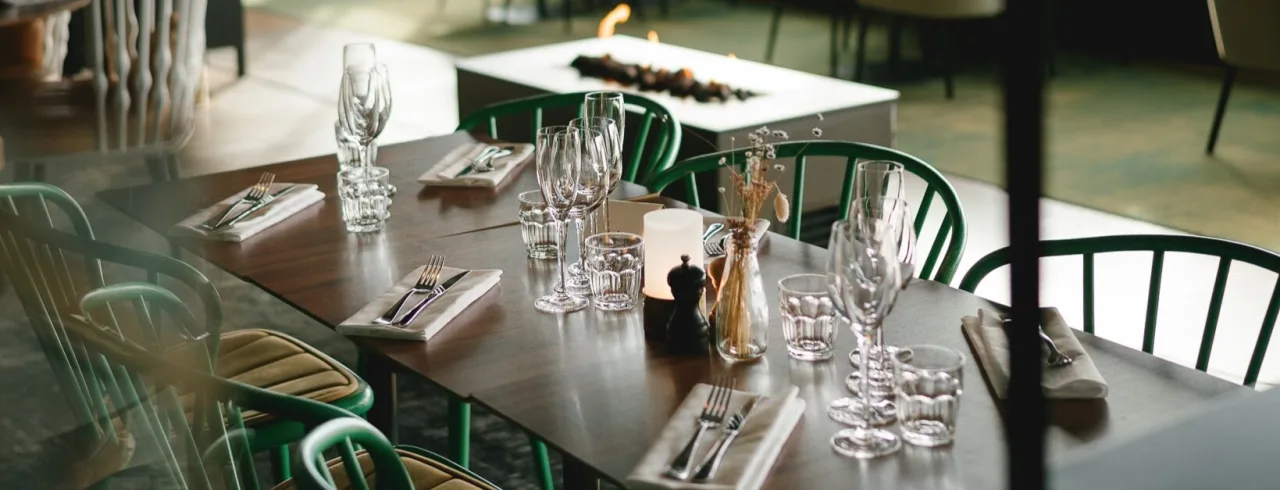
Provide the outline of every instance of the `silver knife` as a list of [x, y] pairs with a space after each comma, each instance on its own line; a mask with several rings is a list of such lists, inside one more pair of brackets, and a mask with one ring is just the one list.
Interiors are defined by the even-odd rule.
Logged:
[[406, 326], [412, 323], [421, 312], [441, 297], [454, 285], [471, 272], [470, 270], [464, 270], [443, 282], [437, 291], [423, 299], [406, 313], [400, 320], [393, 323], [392, 325], [402, 327]]
[[724, 433], [714, 446], [706, 458], [697, 469], [692, 478], [694, 482], [707, 481], [714, 477], [726, 452], [730, 445], [737, 436], [746, 422], [747, 417], [760, 397], [751, 398], [729, 421]]
[[298, 184], [293, 184], [265, 198], [260, 202], [256, 204], [234, 218], [217, 227], [209, 229], [214, 230], [230, 227], [270, 204], [278, 198], [292, 191], [300, 185]]

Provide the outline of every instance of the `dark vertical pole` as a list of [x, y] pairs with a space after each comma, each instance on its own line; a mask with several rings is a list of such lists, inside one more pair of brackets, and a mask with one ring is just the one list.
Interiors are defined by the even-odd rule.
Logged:
[[1046, 420], [1044, 398], [1041, 389], [1041, 356], [1037, 329], [1040, 317], [1038, 305], [1039, 283], [1038, 253], [1039, 243], [1039, 200], [1042, 188], [1045, 46], [1043, 38], [1046, 21], [1044, 0], [1016, 0], [1008, 3], [1004, 21], [1003, 55], [1002, 59], [1005, 120], [1006, 183], [1009, 197], [1009, 235], [1012, 247], [1011, 276], [1011, 315], [1015, 325], [1010, 329], [1011, 357], [1010, 395], [1004, 412], [1010, 489], [1037, 490], [1045, 488], [1044, 434]]

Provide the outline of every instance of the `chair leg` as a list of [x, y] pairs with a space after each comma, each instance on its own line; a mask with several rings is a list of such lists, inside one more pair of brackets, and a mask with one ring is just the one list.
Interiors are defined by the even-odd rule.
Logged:
[[470, 417], [471, 406], [467, 401], [454, 397], [450, 397], [448, 405], [449, 428], [448, 432], [449, 446], [451, 452], [450, 457], [458, 464], [463, 467], [469, 467]]
[[1237, 72], [1237, 68], [1228, 66], [1226, 70], [1226, 74], [1224, 78], [1209, 138], [1206, 148], [1206, 154], [1213, 154], [1219, 134], [1221, 124], [1224, 117], [1231, 90], [1235, 80]]
[[897, 73], [901, 59], [901, 42], [903, 27], [902, 17], [894, 14], [890, 19], [889, 57], [888, 60], [889, 70], [894, 73]]
[[838, 77], [839, 34], [840, 26], [840, 20], [838, 16], [833, 14], [830, 18], [829, 49], [829, 76], [834, 77]]
[[291, 478], [290, 458], [288, 445], [284, 445], [270, 449], [270, 458], [272, 474], [275, 483], [283, 482]]
[[564, 0], [562, 6], [562, 10], [564, 25], [564, 32], [569, 35], [572, 31], [572, 25], [571, 21], [572, 11], [571, 0]]
[[555, 490], [554, 477], [551, 466], [547, 445], [541, 440], [531, 435], [530, 434], [529, 438], [538, 480], [543, 490]]
[[177, 154], [171, 154], [166, 156], [166, 171], [169, 180], [176, 180], [180, 178], [180, 173], [179, 158]]
[[780, 3], [775, 5], [771, 20], [769, 31], [767, 39], [766, 50], [764, 61], [771, 64], [773, 60], [773, 57], [777, 41], [779, 27], [784, 5]]
[[862, 82], [864, 73], [865, 57], [867, 36], [870, 24], [871, 12], [865, 9], [860, 12], [858, 26], [858, 33], [857, 44], [855, 48], [853, 81], [858, 82]]

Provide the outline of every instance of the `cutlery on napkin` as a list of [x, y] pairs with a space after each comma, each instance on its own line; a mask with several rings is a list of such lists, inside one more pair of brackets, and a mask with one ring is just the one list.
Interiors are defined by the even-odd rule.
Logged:
[[249, 189], [237, 193], [221, 201], [216, 205], [206, 208], [174, 225], [169, 230], [169, 235], [177, 237], [191, 237], [230, 242], [240, 242], [284, 220], [311, 205], [324, 200], [325, 194], [314, 184], [277, 183], [272, 184], [263, 203], [250, 207], [242, 206], [220, 227], [212, 230], [201, 226], [206, 222], [224, 212], [248, 193]]
[[[416, 180], [429, 186], [482, 187], [497, 187], [519, 168], [532, 159], [534, 144], [493, 144], [481, 142], [466, 143], [454, 149]], [[494, 167], [492, 171], [477, 171], [471, 168], [472, 162], [482, 156], [486, 157], [486, 161]], [[490, 149], [495, 146], [511, 153], [494, 158], [487, 158], [495, 153]]]
[[[499, 283], [503, 271], [494, 269], [465, 270], [448, 267], [442, 267], [440, 275], [441, 281], [440, 286], [445, 290], [437, 297], [422, 297], [408, 303], [401, 317], [408, 319], [411, 315], [415, 317], [406, 324], [383, 325], [373, 322], [399, 300], [416, 283], [421, 275], [424, 266], [417, 268], [336, 328], [340, 334], [407, 340], [426, 341], [439, 332], [475, 301]], [[452, 278], [457, 278], [456, 284], [443, 288]]]
[[[627, 488], [644, 489], [753, 490], [761, 488], [776, 459], [805, 410], [806, 402], [798, 397], [798, 389], [794, 387], [776, 395], [763, 396], [753, 393], [738, 391], [732, 393], [728, 414], [739, 414], [748, 403], [754, 404], [740, 431], [726, 450], [717, 472], [706, 481], [683, 481], [664, 477], [667, 466], [684, 446], [697, 428], [694, 422], [701, 412], [712, 387], [706, 384], [697, 384], [674, 413], [656, 440], [626, 480]], [[702, 463], [714, 448], [710, 447], [693, 456], [695, 462]], [[710, 432], [718, 440], [723, 431]]]
[[[1043, 367], [1042, 384], [1046, 397], [1054, 399], [1096, 399], [1105, 398], [1109, 388], [1088, 354], [1056, 308], [1041, 308], [1041, 324], [1044, 332], [1062, 352], [1074, 360], [1071, 364], [1059, 367]], [[1009, 359], [1009, 343], [1000, 314], [984, 309], [979, 311], [977, 316], [967, 316], [962, 319], [962, 329], [972, 346], [975, 357], [988, 377], [998, 398], [1007, 398], [1007, 386], [1010, 372]]]

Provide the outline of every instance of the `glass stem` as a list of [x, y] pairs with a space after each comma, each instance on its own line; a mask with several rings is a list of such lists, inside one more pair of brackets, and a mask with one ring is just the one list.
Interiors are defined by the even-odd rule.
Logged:
[[564, 265], [565, 253], [565, 246], [567, 231], [564, 220], [556, 220], [556, 225], [557, 265], [559, 274], [553, 289], [555, 296], [560, 297], [565, 296], [565, 269]]
[[861, 360], [859, 368], [861, 376], [860, 383], [860, 392], [859, 397], [862, 403], [862, 417], [868, 428], [872, 426], [871, 409], [871, 398], [869, 392], [869, 356], [873, 340], [879, 329], [869, 325], [864, 328], [863, 337], [863, 347], [861, 350]]
[[876, 355], [875, 359], [881, 369], [885, 369], [884, 365], [885, 359], [885, 355], [883, 333], [881, 329], [876, 329], [872, 334], [872, 339], [871, 348], [875, 351]]
[[580, 215], [575, 219], [575, 223], [578, 245], [576, 258], [573, 262], [578, 265], [580, 271], [582, 270], [585, 246], [585, 240], [586, 236], [584, 233], [585, 223], [589, 216], [585, 213]]

